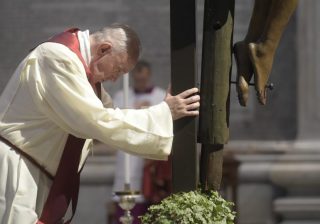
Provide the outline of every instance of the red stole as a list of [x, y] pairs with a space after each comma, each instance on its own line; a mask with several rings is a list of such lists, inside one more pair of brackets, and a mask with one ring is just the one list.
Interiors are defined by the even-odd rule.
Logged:
[[[78, 172], [82, 149], [86, 139], [81, 139], [69, 134], [62, 156], [47, 199], [40, 218], [37, 224], [57, 224], [63, 223], [67, 224], [71, 222], [75, 212], [77, 204], [79, 190], [80, 176], [80, 172]], [[100, 100], [101, 98], [101, 82], [94, 86], [91, 82], [91, 73], [81, 54], [79, 41], [77, 37], [77, 31], [80, 29], [70, 29], [49, 39], [47, 42], [53, 42], [62, 44], [66, 46], [78, 56], [84, 67], [88, 77], [88, 79]], [[72, 216], [69, 221], [64, 221], [63, 218], [68, 208], [70, 203], [72, 203]]]

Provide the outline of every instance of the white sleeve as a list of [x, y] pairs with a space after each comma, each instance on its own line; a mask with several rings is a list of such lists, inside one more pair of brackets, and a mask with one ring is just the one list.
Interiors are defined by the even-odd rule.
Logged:
[[38, 74], [41, 79], [39, 86], [39, 91], [43, 98], [42, 104], [46, 115], [56, 123], [61, 128], [67, 132], [81, 138], [93, 138], [113, 147], [119, 148], [130, 153], [153, 159], [166, 159], [170, 153], [173, 137], [173, 127], [171, 113], [168, 105], [164, 102], [146, 109], [136, 110], [128, 109], [124, 110], [108, 108], [104, 108], [102, 103], [96, 96], [87, 79], [82, 65], [79, 59], [72, 52], [62, 45], [54, 47], [50, 46], [42, 46], [41, 54], [38, 60]]

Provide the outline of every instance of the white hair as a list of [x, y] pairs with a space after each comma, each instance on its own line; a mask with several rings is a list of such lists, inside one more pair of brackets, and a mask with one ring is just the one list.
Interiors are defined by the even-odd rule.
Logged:
[[128, 26], [123, 24], [112, 24], [112, 25], [105, 27], [102, 29], [98, 31], [93, 34], [94, 38], [99, 42], [103, 42], [108, 41], [113, 45], [115, 51], [121, 53], [128, 53], [129, 57], [130, 57], [136, 60], [139, 58], [141, 47], [140, 41], [137, 34], [136, 35], [135, 31]]

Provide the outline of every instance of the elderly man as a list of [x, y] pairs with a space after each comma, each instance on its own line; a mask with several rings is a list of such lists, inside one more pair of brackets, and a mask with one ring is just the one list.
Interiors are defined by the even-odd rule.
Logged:
[[172, 131], [172, 120], [178, 119], [185, 116], [198, 116], [199, 96], [190, 96], [198, 91], [195, 87], [175, 96], [168, 94], [162, 103], [142, 110], [122, 110], [103, 107], [110, 104], [110, 99], [102, 87], [101, 82], [106, 81], [115, 81], [118, 77], [132, 69], [139, 58], [140, 48], [140, 42], [135, 32], [126, 25], [114, 24], [90, 35], [88, 30], [83, 32], [75, 28], [57, 35], [35, 48], [20, 64], [0, 97], [0, 224], [63, 223], [69, 223], [71, 219], [65, 221], [65, 215], [70, 205], [73, 215], [77, 201], [79, 182], [79, 173], [90, 149], [90, 139], [96, 139], [104, 143], [137, 155], [147, 158], [165, 160], [170, 153], [173, 136]]

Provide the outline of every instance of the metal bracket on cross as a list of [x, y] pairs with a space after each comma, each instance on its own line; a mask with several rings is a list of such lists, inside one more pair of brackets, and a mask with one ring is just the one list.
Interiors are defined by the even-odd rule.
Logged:
[[[266, 85], [266, 88], [270, 90], [273, 90], [275, 88], [273, 83], [270, 83]], [[235, 81], [232, 81], [229, 83], [233, 84], [237, 84], [239, 82]], [[254, 86], [256, 84], [252, 83], [247, 84], [250, 86]]]

